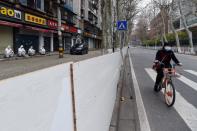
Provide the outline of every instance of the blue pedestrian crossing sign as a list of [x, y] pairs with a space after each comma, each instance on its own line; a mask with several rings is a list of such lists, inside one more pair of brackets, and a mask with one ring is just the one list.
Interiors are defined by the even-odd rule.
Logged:
[[117, 30], [127, 30], [127, 21], [118, 21], [117, 24]]

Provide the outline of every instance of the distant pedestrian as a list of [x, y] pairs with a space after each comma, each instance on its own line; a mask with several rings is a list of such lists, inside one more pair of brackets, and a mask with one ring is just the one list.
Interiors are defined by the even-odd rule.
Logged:
[[45, 55], [46, 53], [46, 51], [44, 47], [42, 46], [39, 51], [39, 52], [41, 55]]
[[28, 51], [28, 55], [31, 56], [35, 55], [35, 49], [34, 51], [33, 46], [31, 46]]
[[26, 57], [26, 52], [22, 44], [19, 49], [18, 47], [18, 56], [21, 57]]
[[9, 44], [5, 49], [4, 54], [4, 55], [5, 58], [9, 58], [14, 56], [14, 53]]

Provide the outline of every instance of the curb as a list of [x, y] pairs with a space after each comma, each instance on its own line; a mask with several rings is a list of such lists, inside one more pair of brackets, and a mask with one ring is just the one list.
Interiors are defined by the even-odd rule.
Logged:
[[120, 102], [121, 92], [123, 81], [124, 69], [122, 65], [121, 67], [120, 76], [119, 81], [117, 87], [116, 99], [113, 112], [112, 115], [112, 119], [110, 123], [109, 131], [118, 131], [119, 118], [120, 110]]

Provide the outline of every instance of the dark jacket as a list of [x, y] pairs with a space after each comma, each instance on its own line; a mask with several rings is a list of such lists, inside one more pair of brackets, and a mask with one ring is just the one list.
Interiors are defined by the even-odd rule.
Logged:
[[170, 50], [171, 51], [167, 51], [164, 49], [159, 50], [156, 54], [156, 56], [155, 60], [157, 60], [165, 64], [165, 67], [169, 67], [171, 65], [170, 62], [172, 59], [177, 65], [179, 62], [175, 55], [174, 56], [174, 52]]

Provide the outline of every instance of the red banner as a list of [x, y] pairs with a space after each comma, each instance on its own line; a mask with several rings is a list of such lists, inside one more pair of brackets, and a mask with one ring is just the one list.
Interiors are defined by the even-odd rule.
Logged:
[[13, 22], [1, 21], [0, 19], [0, 25], [2, 25], [14, 27], [18, 27], [19, 28], [24, 26], [21, 24], [11, 23]]
[[58, 27], [58, 23], [57, 22], [52, 20], [48, 20], [47, 23], [47, 24], [50, 28], [57, 29]]
[[36, 27], [26, 26], [25, 27], [26, 29], [33, 30], [45, 33], [56, 33], [56, 31], [52, 30], [44, 29]]
[[77, 33], [77, 28], [75, 27], [70, 26], [69, 31], [69, 32], [73, 33]]
[[65, 32], [69, 32], [69, 26], [65, 24], [62, 24], [62, 26]]

